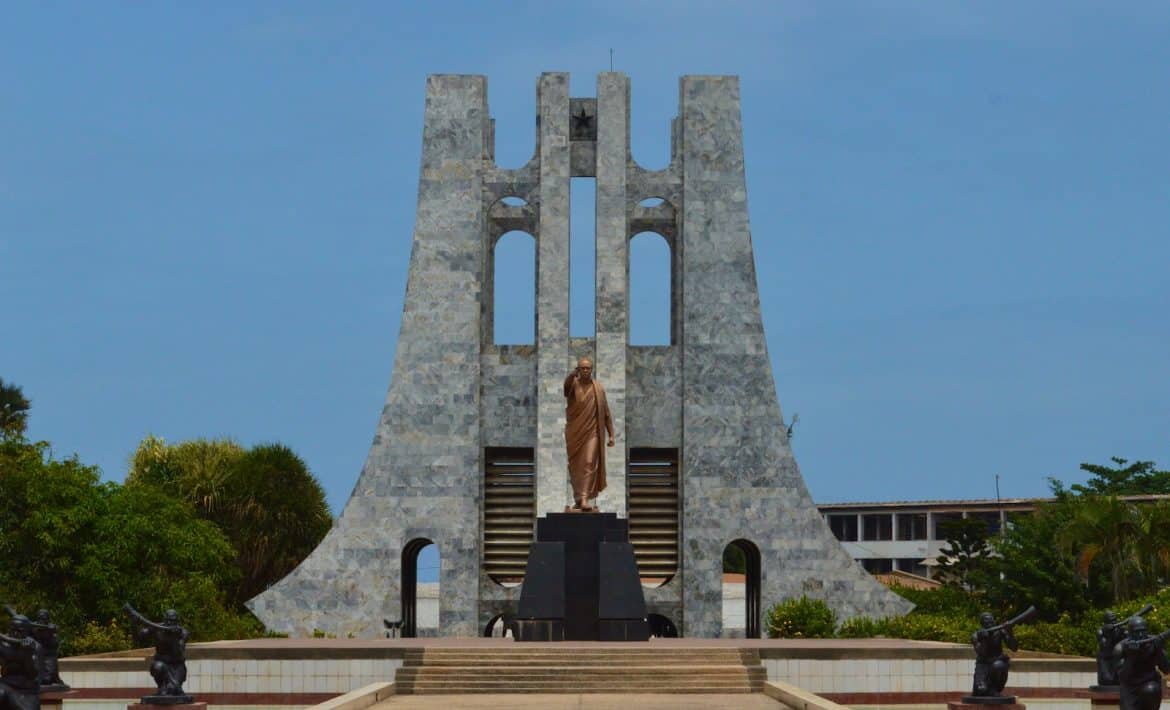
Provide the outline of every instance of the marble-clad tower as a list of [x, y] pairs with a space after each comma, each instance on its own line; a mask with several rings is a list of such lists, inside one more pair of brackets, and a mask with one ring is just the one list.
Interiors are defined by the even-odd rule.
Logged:
[[[493, 617], [514, 610], [534, 518], [570, 503], [565, 462], [563, 378], [582, 353], [593, 357], [614, 416], [619, 445], [606, 451], [610, 485], [598, 501], [602, 509], [629, 517], [650, 611], [670, 618], [685, 636], [722, 636], [722, 551], [734, 543], [748, 559], [748, 634], [758, 633], [760, 607], [800, 594], [823, 598], [843, 616], [904, 614], [910, 605], [881, 586], [844, 552], [813, 505], [787, 441], [762, 327], [747, 210], [738, 79], [731, 76], [688, 76], [681, 79], [679, 115], [673, 122], [671, 163], [664, 171], [644, 171], [631, 157], [629, 146], [629, 80], [622, 73], [600, 73], [595, 98], [572, 98], [565, 73], [545, 73], [538, 82], [537, 150], [528, 165], [511, 171], [495, 166], [493, 128], [483, 76], [439, 75], [428, 77], [417, 215], [405, 303], [391, 386], [366, 464], [343, 513], [321, 545], [291, 574], [248, 604], [269, 628], [304, 635], [316, 629], [338, 634], [377, 635], [383, 618], [414, 620], [413, 569], [419, 547], [434, 542], [441, 554], [439, 634], [478, 636]], [[536, 339], [533, 345], [494, 345], [492, 296], [495, 240], [513, 229], [529, 233], [536, 244]], [[628, 345], [629, 239], [645, 230], [659, 233], [671, 248], [671, 345]], [[569, 338], [569, 186], [572, 177], [596, 178], [596, 338]]]

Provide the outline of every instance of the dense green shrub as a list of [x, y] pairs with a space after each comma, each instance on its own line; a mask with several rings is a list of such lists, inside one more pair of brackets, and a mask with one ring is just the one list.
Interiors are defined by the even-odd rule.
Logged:
[[117, 620], [101, 623], [91, 620], [85, 622], [83, 626], [76, 630], [75, 635], [63, 638], [62, 655], [82, 655], [127, 650], [133, 647], [129, 628], [120, 624]]
[[1026, 650], [1085, 656], [1095, 656], [1097, 650], [1096, 631], [1100, 623], [1087, 618], [1079, 621], [1068, 618], [1054, 622], [1043, 621], [1019, 625], [1013, 629], [1022, 650]]
[[855, 617], [845, 621], [840, 627], [837, 632], [838, 638], [869, 638], [880, 637], [884, 635], [883, 620], [877, 620], [867, 617]]
[[978, 596], [957, 587], [945, 586], [932, 589], [916, 589], [899, 585], [895, 585], [890, 588], [899, 595], [915, 604], [915, 613], [945, 614], [958, 616], [965, 615], [975, 618], [983, 609]]
[[882, 635], [886, 637], [959, 643], [968, 643], [976, 625], [974, 619], [966, 615], [921, 613], [913, 612], [907, 615], [882, 620]]
[[774, 638], [826, 638], [833, 637], [836, 625], [836, 613], [823, 601], [802, 596], [798, 599], [790, 599], [775, 605], [768, 609], [765, 621], [769, 637]]

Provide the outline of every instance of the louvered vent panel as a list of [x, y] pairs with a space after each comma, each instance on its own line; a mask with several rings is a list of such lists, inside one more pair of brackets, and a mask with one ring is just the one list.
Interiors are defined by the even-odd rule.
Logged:
[[496, 582], [507, 585], [519, 584], [523, 579], [530, 546], [533, 541], [535, 513], [534, 476], [534, 448], [485, 448], [484, 511], [484, 571]]
[[627, 479], [630, 539], [634, 547], [640, 575], [645, 584], [663, 584], [676, 573], [679, 563], [679, 463], [678, 450], [671, 448], [631, 448], [629, 455]]

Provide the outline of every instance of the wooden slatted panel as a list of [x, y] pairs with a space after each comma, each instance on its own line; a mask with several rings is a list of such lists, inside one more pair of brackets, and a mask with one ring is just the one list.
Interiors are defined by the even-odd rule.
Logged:
[[485, 449], [484, 508], [484, 571], [496, 582], [509, 585], [522, 583], [530, 546], [533, 541], [535, 520], [534, 461], [534, 449], [518, 447], [491, 447]]
[[671, 448], [632, 448], [629, 454], [627, 480], [630, 539], [634, 547], [640, 575], [646, 584], [661, 584], [669, 580], [677, 571], [679, 564], [679, 516], [680, 504], [678, 450]]

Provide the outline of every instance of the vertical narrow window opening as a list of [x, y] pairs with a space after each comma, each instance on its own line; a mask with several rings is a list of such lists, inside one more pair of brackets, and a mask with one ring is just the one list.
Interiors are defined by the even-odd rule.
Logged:
[[570, 178], [570, 217], [569, 224], [570, 240], [569, 289], [569, 331], [571, 337], [593, 337], [595, 333], [595, 297], [596, 233], [595, 229], [596, 207], [596, 179], [591, 177]]
[[654, 232], [642, 232], [631, 238], [629, 265], [629, 345], [671, 345], [672, 296], [671, 251], [665, 238]]
[[493, 250], [493, 340], [496, 345], [535, 344], [536, 253], [535, 241], [531, 235], [521, 231], [510, 231], [500, 237]]

